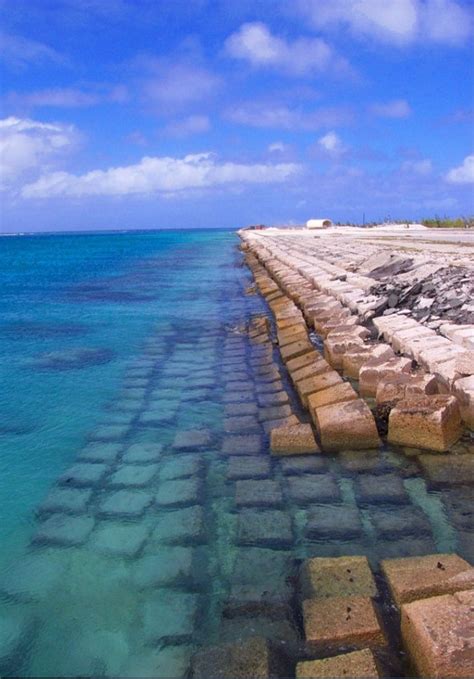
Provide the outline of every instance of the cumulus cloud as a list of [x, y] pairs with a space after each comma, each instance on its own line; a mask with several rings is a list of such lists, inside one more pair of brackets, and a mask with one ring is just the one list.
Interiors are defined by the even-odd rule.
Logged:
[[348, 124], [353, 120], [354, 115], [351, 109], [344, 107], [321, 107], [312, 111], [308, 111], [270, 102], [249, 102], [228, 110], [225, 114], [226, 118], [232, 122], [243, 125], [261, 128], [268, 128], [298, 131], [310, 131], [332, 126]]
[[361, 38], [373, 38], [380, 41], [401, 46], [416, 42], [422, 44], [428, 41], [449, 44], [463, 44], [472, 33], [472, 14], [469, 8], [456, 0], [333, 0], [324, 4], [318, 0], [298, 0], [298, 7], [316, 29], [326, 29], [343, 27], [349, 29], [354, 36]]
[[13, 69], [20, 70], [32, 65], [42, 64], [48, 62], [62, 65], [66, 63], [67, 59], [54, 49], [47, 45], [40, 42], [15, 35], [2, 32], [0, 35], [0, 52], [2, 60]]
[[446, 179], [449, 183], [458, 184], [463, 184], [474, 183], [474, 155], [468, 155], [460, 166], [450, 169], [446, 175]]
[[179, 158], [167, 157], [145, 157], [137, 164], [121, 167], [113, 167], [106, 170], [95, 170], [82, 175], [75, 175], [65, 172], [55, 172], [44, 175], [38, 180], [23, 187], [21, 194], [25, 198], [48, 198], [58, 196], [82, 197], [87, 196], [112, 196], [162, 194], [169, 195], [191, 190], [236, 185], [284, 183], [300, 172], [300, 166], [292, 163], [268, 164], [246, 164], [230, 162], [219, 162], [212, 153], [200, 153]]
[[205, 115], [191, 115], [183, 119], [172, 122], [167, 125], [165, 129], [166, 133], [172, 136], [181, 137], [204, 133], [210, 130], [211, 126], [209, 117]]
[[56, 123], [44, 123], [28, 119], [17, 118], [12, 116], [0, 121], [0, 151], [1, 185], [4, 189], [34, 170], [38, 171], [47, 170], [61, 157], [75, 147], [79, 139], [79, 135], [73, 126]]
[[236, 32], [229, 36], [225, 42], [225, 50], [229, 56], [246, 61], [254, 67], [272, 67], [292, 75], [301, 76], [329, 70], [341, 72], [351, 72], [351, 68], [346, 60], [338, 56], [334, 51], [322, 38], [299, 38], [293, 41], [289, 41], [272, 34], [266, 24], [259, 22], [244, 23]]
[[318, 139], [318, 146], [326, 153], [332, 156], [339, 156], [345, 152], [346, 148], [343, 143], [339, 136], [333, 131], [331, 131], [326, 134]]
[[411, 109], [407, 101], [403, 99], [397, 99], [383, 103], [374, 104], [370, 107], [370, 111], [376, 116], [388, 118], [405, 118], [411, 115]]
[[27, 109], [45, 107], [68, 108], [81, 108], [94, 106], [103, 103], [124, 103], [128, 98], [127, 87], [120, 85], [112, 87], [98, 87], [87, 90], [73, 87], [65, 88], [52, 88], [21, 93], [17, 92], [12, 92], [7, 95], [6, 100], [8, 106], [17, 109]]

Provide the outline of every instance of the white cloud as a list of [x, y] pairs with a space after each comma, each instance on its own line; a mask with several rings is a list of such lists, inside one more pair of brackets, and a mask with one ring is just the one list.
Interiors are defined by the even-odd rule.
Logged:
[[474, 183], [474, 155], [468, 155], [460, 166], [450, 169], [446, 175], [446, 179], [449, 183], [462, 184]]
[[428, 41], [450, 44], [463, 44], [472, 32], [472, 15], [468, 8], [455, 0], [332, 0], [324, 4], [318, 0], [299, 0], [298, 8], [307, 17], [315, 28], [319, 29], [343, 27], [347, 28], [358, 38], [374, 38], [383, 42], [400, 46], [416, 42], [421, 45]]
[[187, 118], [170, 123], [166, 126], [165, 131], [172, 136], [183, 137], [206, 132], [210, 130], [211, 126], [208, 116], [202, 115], [189, 115]]
[[56, 123], [44, 123], [28, 119], [10, 117], [0, 121], [0, 148], [1, 186], [5, 188], [27, 173], [33, 170], [39, 171], [46, 170], [59, 158], [69, 151], [77, 144], [79, 136], [73, 126]]
[[104, 170], [95, 170], [79, 176], [64, 172], [56, 172], [44, 175], [38, 180], [23, 187], [22, 196], [26, 198], [48, 198], [56, 196], [111, 196], [161, 194], [170, 195], [190, 190], [237, 185], [283, 183], [299, 173], [301, 169], [299, 165], [291, 163], [269, 164], [245, 164], [230, 162], [219, 162], [211, 153], [201, 153], [180, 158], [166, 157], [145, 157], [137, 164], [121, 167], [115, 167]]
[[11, 67], [15, 69], [23, 69], [30, 65], [37, 65], [46, 62], [55, 63], [61, 65], [66, 63], [67, 59], [54, 49], [38, 41], [32, 40], [16, 35], [9, 34], [2, 32], [0, 35], [0, 53], [3, 60]]
[[411, 109], [407, 101], [403, 99], [397, 99], [388, 102], [375, 104], [370, 107], [371, 112], [376, 116], [390, 118], [407, 118], [411, 113]]
[[301, 109], [293, 109], [281, 104], [262, 101], [264, 102], [249, 102], [228, 110], [225, 115], [227, 119], [235, 123], [260, 128], [267, 128], [291, 130], [296, 131], [300, 130], [307, 131], [315, 130], [325, 127], [348, 124], [353, 120], [353, 113], [350, 109], [343, 107], [322, 107], [313, 111], [305, 111]]
[[273, 35], [265, 24], [260, 22], [244, 23], [238, 31], [229, 36], [225, 42], [225, 50], [229, 56], [246, 61], [255, 67], [272, 67], [294, 75], [309, 75], [315, 72], [323, 72], [330, 70], [351, 73], [351, 68], [346, 60], [338, 56], [330, 46], [323, 40], [319, 38], [299, 38], [293, 41], [288, 41], [278, 36]]
[[115, 103], [124, 103], [128, 97], [128, 93], [125, 86], [120, 85], [108, 88], [99, 87], [89, 90], [84, 90], [77, 88], [53, 88], [23, 93], [13, 92], [9, 93], [6, 98], [8, 105], [15, 108], [35, 108], [44, 107], [77, 108], [88, 107], [108, 102]]
[[328, 154], [334, 156], [338, 156], [345, 152], [346, 149], [340, 138], [334, 131], [331, 131], [326, 134], [318, 139], [318, 146]]
[[285, 151], [286, 150], [286, 146], [283, 142], [279, 141], [269, 144], [269, 145], [267, 149], [269, 153], [281, 153]]

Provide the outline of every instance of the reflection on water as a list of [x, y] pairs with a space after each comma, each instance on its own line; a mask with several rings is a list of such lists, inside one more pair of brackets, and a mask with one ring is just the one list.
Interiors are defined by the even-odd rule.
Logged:
[[[24, 437], [3, 421], [0, 480], [3, 549], [0, 558], [0, 674], [32, 676], [184, 676], [192, 653], [201, 645], [262, 634], [280, 641], [289, 652], [298, 648], [300, 633], [293, 606], [294, 582], [298, 561], [308, 556], [368, 555], [375, 569], [380, 558], [454, 550], [468, 558], [472, 535], [472, 488], [433, 482], [434, 471], [421, 473], [417, 458], [389, 450], [271, 460], [268, 451], [268, 422], [299, 406], [277, 403], [285, 373], [268, 347], [253, 346], [239, 329], [264, 306], [259, 297], [243, 294], [250, 282], [247, 270], [240, 268], [233, 235], [222, 233], [185, 234], [128, 238], [129, 257], [114, 262], [108, 250], [121, 249], [124, 236], [108, 236], [100, 249], [96, 241], [81, 240], [82, 256], [92, 270], [65, 282], [74, 305], [67, 302], [57, 284], [32, 304], [31, 313], [40, 315], [45, 305], [66, 323], [90, 324], [98, 345], [110, 347], [116, 359], [106, 364], [87, 363], [81, 370], [56, 373], [25, 371], [24, 362], [38, 353], [38, 336], [18, 354], [4, 334], [3, 354], [14, 356], [5, 381], [11, 388], [1, 396], [36, 414], [44, 426]], [[73, 337], [43, 333], [41, 351], [75, 357], [83, 350]], [[63, 238], [62, 255], [72, 257], [70, 244]], [[12, 298], [9, 314], [14, 316], [16, 302]], [[133, 300], [126, 286], [133, 281]]]

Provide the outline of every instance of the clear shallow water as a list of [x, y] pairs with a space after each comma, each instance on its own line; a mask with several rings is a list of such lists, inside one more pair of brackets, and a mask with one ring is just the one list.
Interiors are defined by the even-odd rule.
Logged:
[[[466, 508], [472, 498], [471, 489], [431, 489], [424, 480], [415, 460], [387, 450], [381, 455], [358, 453], [303, 461], [269, 461], [267, 439], [260, 425], [239, 423], [249, 435], [237, 456], [227, 418], [242, 408], [254, 416], [267, 383], [254, 375], [261, 357], [236, 330], [265, 307], [259, 297], [244, 295], [251, 276], [241, 265], [235, 234], [221, 231], [8, 238], [0, 240], [1, 317], [0, 326], [0, 612], [0, 674], [47, 677], [53, 675], [182, 676], [192, 651], [204, 643], [232, 640], [258, 631], [296, 645], [299, 622], [286, 614], [297, 560], [313, 555], [368, 554], [375, 567], [379, 558], [453, 550], [468, 556], [472, 523]], [[271, 606], [260, 606], [263, 591]]]

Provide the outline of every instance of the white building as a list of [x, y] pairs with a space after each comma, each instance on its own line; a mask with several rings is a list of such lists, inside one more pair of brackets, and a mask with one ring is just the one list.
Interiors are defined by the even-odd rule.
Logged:
[[306, 223], [306, 227], [310, 229], [317, 229], [326, 228], [332, 226], [332, 222], [330, 219], [324, 218], [322, 219], [309, 219]]

